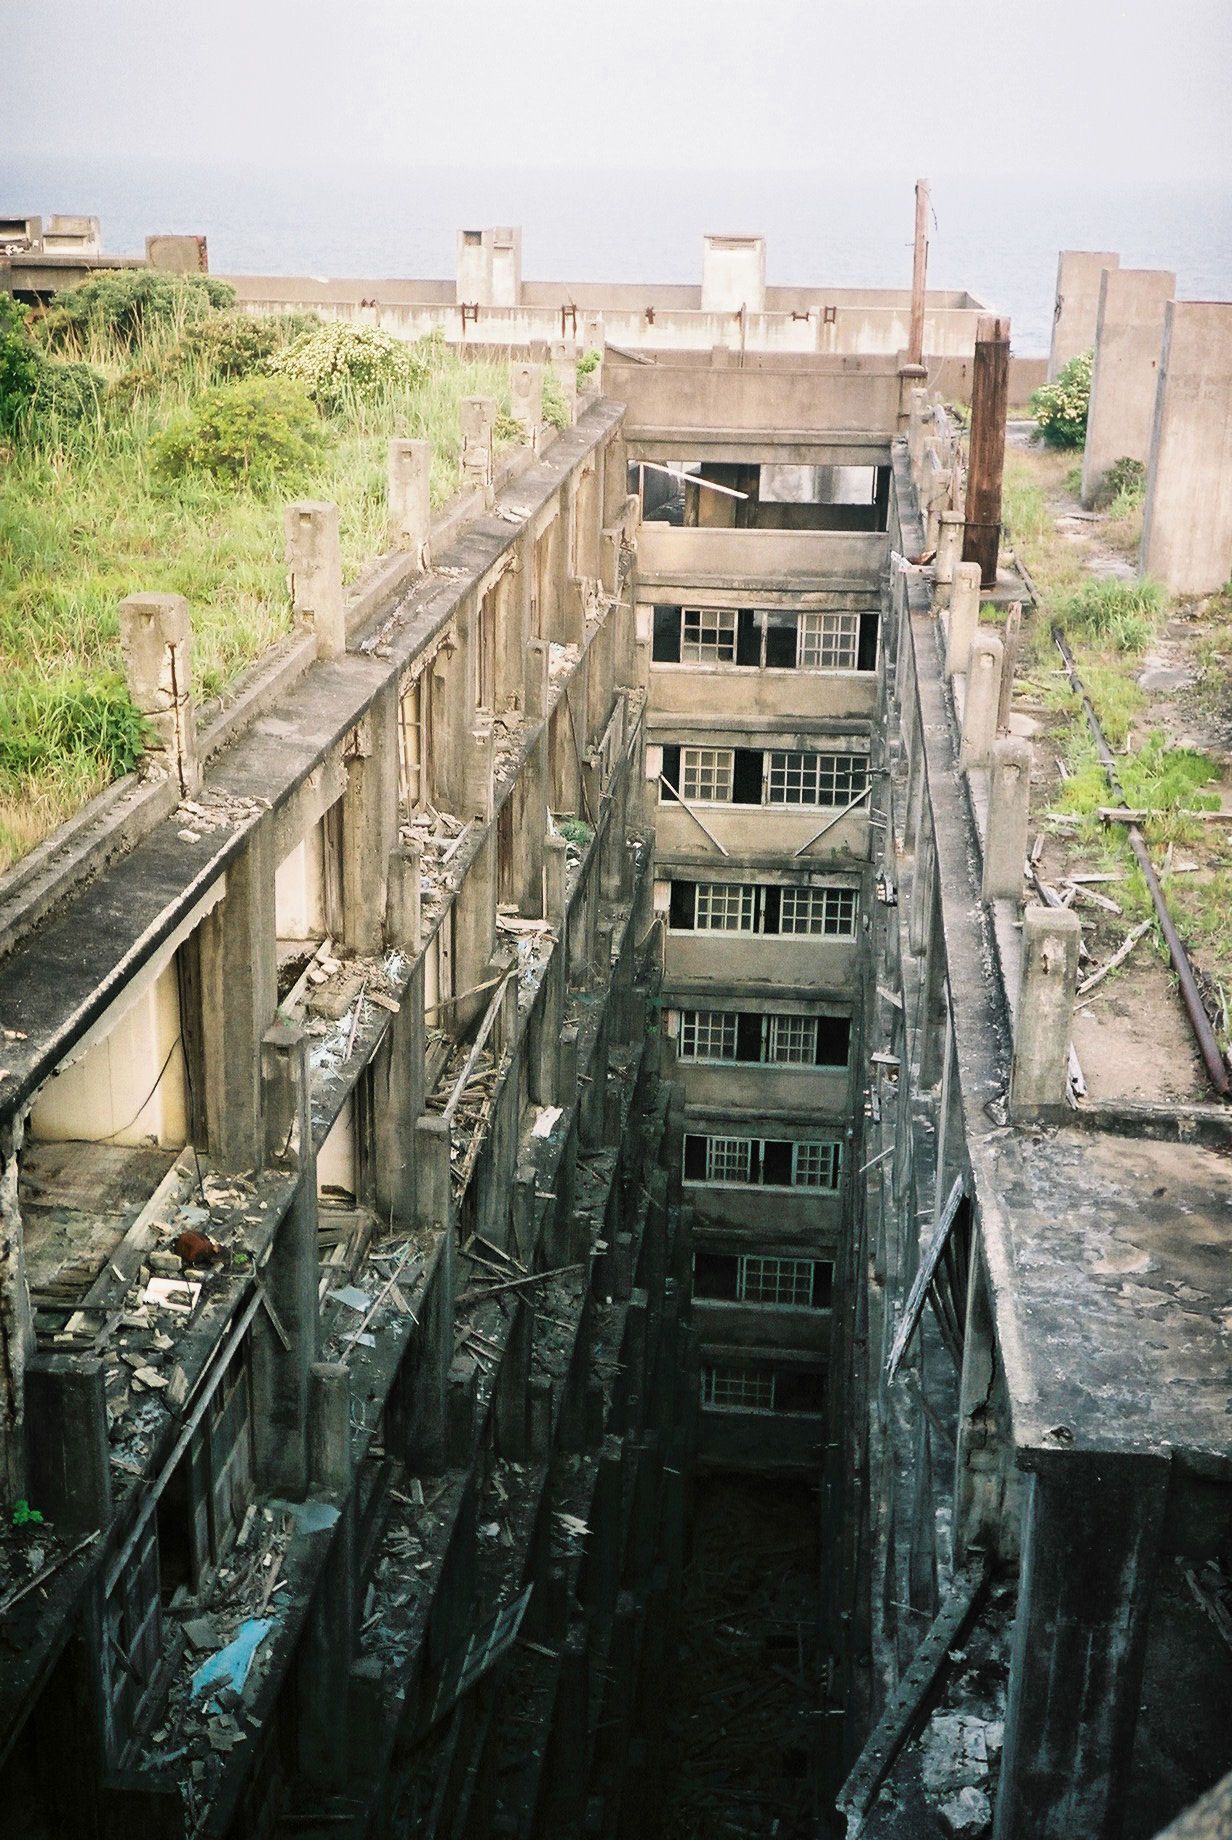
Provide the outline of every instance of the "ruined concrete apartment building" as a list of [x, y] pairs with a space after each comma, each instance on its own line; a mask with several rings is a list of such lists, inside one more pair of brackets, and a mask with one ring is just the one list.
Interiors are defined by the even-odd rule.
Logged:
[[[826, 1691], [812, 1711], [820, 1833], [1146, 1840], [1229, 1769], [1232, 1655], [1192, 1581], [1227, 1560], [1226, 1121], [1222, 1108], [1066, 1101], [1076, 918], [1022, 902], [1029, 763], [999, 730], [1001, 642], [979, 619], [979, 568], [963, 563], [960, 444], [941, 399], [969, 395], [979, 303], [929, 296], [922, 367], [904, 363], [910, 298], [768, 288], [758, 239], [709, 238], [702, 290], [525, 285], [516, 232], [462, 232], [457, 283], [236, 283], [253, 311], [278, 303], [550, 354], [576, 414], [562, 433], [539, 429], [536, 364], [515, 366], [524, 446], [494, 473], [488, 409], [468, 404], [463, 498], [431, 521], [422, 443], [394, 444], [389, 508], [400, 545], [344, 595], [331, 506], [288, 510], [297, 628], [218, 713], [165, 694], [168, 660], [187, 682], [192, 612], [170, 596], [134, 596], [121, 611], [133, 686], [155, 713], [156, 759], [0, 885], [4, 1496], [36, 1502], [48, 1521], [34, 1569], [28, 1538], [0, 1542], [0, 1811], [19, 1836], [651, 1836], [673, 1776], [669, 1698], [694, 1478], [709, 1469], [819, 1487]], [[8, 284], [38, 292], [87, 260], [14, 245]], [[581, 401], [572, 390], [576, 343], [607, 350]], [[1175, 1833], [1228, 1834], [1214, 1799]]]

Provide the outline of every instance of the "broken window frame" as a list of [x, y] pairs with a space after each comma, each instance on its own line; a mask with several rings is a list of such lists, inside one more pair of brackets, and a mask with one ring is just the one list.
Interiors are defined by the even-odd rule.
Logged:
[[653, 604], [651, 618], [650, 663], [656, 669], [756, 670], [838, 675], [867, 675], [876, 671], [880, 615], [876, 609], [797, 609]]
[[853, 799], [868, 789], [869, 762], [867, 754], [834, 750], [767, 749], [764, 756], [763, 803], [767, 808], [795, 810], [831, 810], [848, 806]]
[[[813, 1071], [840, 1070], [850, 1064], [850, 1018], [831, 1012], [816, 1013], [792, 1011], [758, 1012], [734, 1010], [680, 1008], [676, 1013], [676, 1043], [678, 1059], [694, 1064], [755, 1065]], [[823, 1021], [846, 1025], [846, 1057], [842, 1062], [821, 1059]], [[790, 1040], [796, 1023], [804, 1025], [802, 1036], [813, 1043], [809, 1060], [781, 1058], [778, 1039]], [[721, 1053], [697, 1053], [697, 1045], [704, 1037], [708, 1044], [717, 1034]], [[746, 1046], [755, 1035], [759, 1048], [756, 1056], [741, 1052], [741, 1037]]]
[[[790, 939], [855, 939], [859, 920], [859, 890], [840, 883], [702, 882], [681, 877], [668, 882], [668, 931], [684, 934], [723, 932]], [[736, 909], [740, 922], [735, 925], [698, 924], [704, 898], [708, 912], [720, 906], [716, 894], [726, 890], [721, 907], [731, 912], [733, 892], [740, 896]], [[794, 923], [802, 910], [809, 920], [809, 925], [783, 925], [790, 907]], [[694, 923], [684, 925], [682, 915], [691, 910]]]

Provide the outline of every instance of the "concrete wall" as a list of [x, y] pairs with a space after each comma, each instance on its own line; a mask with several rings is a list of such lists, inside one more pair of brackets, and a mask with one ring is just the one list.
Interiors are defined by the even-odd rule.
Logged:
[[1106, 268], [1101, 275], [1095, 345], [1095, 355], [1082, 470], [1082, 499], [1091, 506], [1110, 467], [1120, 458], [1129, 457], [1145, 464], [1149, 456], [1163, 334], [1165, 309], [1175, 292], [1175, 275], [1169, 271]]
[[1070, 251], [1059, 252], [1053, 330], [1048, 363], [1048, 379], [1053, 380], [1072, 357], [1091, 349], [1094, 345], [1101, 276], [1104, 269], [1119, 267], [1120, 259], [1116, 252]]
[[1141, 556], [1142, 571], [1181, 595], [1215, 593], [1232, 575], [1232, 302], [1170, 302], [1167, 306], [1148, 469]]

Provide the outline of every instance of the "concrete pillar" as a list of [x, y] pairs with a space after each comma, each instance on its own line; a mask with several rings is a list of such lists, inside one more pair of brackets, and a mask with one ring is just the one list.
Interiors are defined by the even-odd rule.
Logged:
[[61, 1537], [72, 1540], [108, 1525], [113, 1514], [104, 1362], [94, 1356], [39, 1351], [25, 1370], [25, 1397], [29, 1436], [29, 1499], [52, 1521]]
[[528, 641], [525, 652], [524, 695], [523, 705], [526, 716], [533, 720], [541, 720], [546, 716], [548, 704], [550, 679], [549, 673], [550, 657], [549, 643], [545, 640], [532, 638]]
[[1170, 271], [1107, 268], [1101, 274], [1093, 370], [1082, 469], [1081, 495], [1085, 505], [1092, 505], [1113, 463], [1127, 457], [1145, 464], [1149, 456], [1166, 308], [1175, 293], [1176, 276]]
[[1015, 1022], [1010, 1094], [1011, 1114], [1017, 1118], [1029, 1117], [1038, 1111], [1061, 1107], [1066, 1104], [1068, 1059], [1081, 928], [1078, 917], [1071, 910], [1028, 906], [1023, 914], [1023, 965]]
[[1131, 1767], [1150, 1604], [1158, 1563], [1168, 1489], [1169, 1461], [1167, 1455], [1058, 1452], [1034, 1453], [1025, 1517], [1018, 1601], [1012, 1647], [1004, 1748], [993, 1833], [998, 1840], [1119, 1840], [1129, 1804]]
[[309, 1484], [309, 1398], [311, 1369], [319, 1354], [318, 1261], [316, 1169], [311, 1130], [307, 1039], [300, 1025], [279, 1021], [263, 1037], [260, 1054], [267, 1134], [267, 1160], [295, 1159], [298, 1177], [292, 1201], [276, 1231], [271, 1251], [258, 1276], [266, 1306], [256, 1319], [252, 1339], [252, 1370], [255, 1462], [261, 1488], [294, 1499], [303, 1498]]
[[1101, 277], [1104, 270], [1119, 268], [1120, 256], [1113, 252], [1067, 250], [1059, 253], [1053, 327], [1047, 374], [1051, 382], [1071, 358], [1094, 347]]
[[[956, 567], [959, 566], [965, 527], [964, 513], [959, 510], [940, 510], [934, 574], [936, 590], [935, 600], [942, 606], [949, 606]], [[970, 568], [979, 565], [965, 565]]]
[[570, 425], [577, 420], [577, 397], [576, 352], [572, 346], [562, 341], [556, 341], [551, 344], [549, 352], [551, 371], [564, 398]]
[[539, 450], [542, 419], [542, 392], [544, 369], [542, 365], [527, 363], [514, 363], [510, 372], [512, 416], [523, 426], [523, 444], [530, 446], [534, 453]]
[[946, 672], [950, 677], [967, 672], [969, 655], [979, 622], [979, 603], [981, 576], [979, 564], [972, 562], [958, 562], [954, 565], [949, 604], [946, 655]]
[[393, 542], [412, 553], [419, 568], [425, 570], [430, 567], [431, 537], [430, 481], [432, 453], [431, 443], [425, 439], [393, 439], [389, 443], [387, 485], [389, 522]]
[[495, 1445], [498, 1456], [515, 1463], [526, 1462], [529, 1454], [529, 1396], [530, 1365], [534, 1320], [532, 1306], [520, 1300], [515, 1307], [495, 1387], [492, 1403]]
[[1140, 569], [1178, 594], [1216, 593], [1232, 575], [1232, 302], [1171, 302], [1167, 305], [1148, 471]]
[[265, 1149], [261, 1110], [261, 1041], [275, 1014], [277, 1004], [273, 832], [268, 816], [255, 826], [244, 849], [228, 864], [225, 898], [206, 917], [200, 926], [201, 1014], [204, 1039], [206, 1129], [211, 1163], [220, 1170], [260, 1167]]
[[557, 833], [551, 833], [544, 840], [544, 916], [556, 931], [564, 947], [567, 916], [567, 843], [565, 838]]
[[[451, 1222], [438, 1229], [435, 1264], [424, 1290], [413, 1346], [413, 1367], [408, 1373], [404, 1396], [407, 1401], [405, 1459], [410, 1467], [425, 1474], [439, 1474], [449, 1461], [449, 1375], [453, 1359], [456, 1279], [456, 1235]], [[424, 1119], [417, 1133], [416, 1177], [422, 1183], [425, 1141]], [[448, 1161], [433, 1172], [434, 1184], [449, 1183]], [[439, 1136], [447, 1151], [448, 1127]]]
[[458, 815], [470, 818], [477, 818], [486, 823], [491, 820], [494, 809], [494, 769], [495, 757], [493, 724], [490, 715], [480, 717], [470, 732], [465, 764], [464, 811]]
[[476, 1362], [471, 1357], [457, 1356], [450, 1362], [447, 1378], [446, 1434], [446, 1463], [449, 1468], [465, 1468], [472, 1462], [476, 1438], [478, 1371]]
[[381, 951], [385, 938], [388, 863], [398, 839], [398, 701], [396, 684], [391, 683], [381, 690], [351, 737], [347, 750], [342, 831], [342, 895], [344, 944], [360, 954], [375, 955]]
[[909, 458], [912, 475], [918, 489], [921, 482], [921, 472], [925, 439], [931, 420], [931, 413], [927, 389], [920, 387], [910, 389], [907, 437]]
[[192, 637], [188, 600], [177, 594], [146, 593], [129, 596], [119, 604], [119, 621], [126, 680], [132, 702], [149, 725], [145, 762], [176, 779], [184, 795], [196, 789], [201, 779], [191, 673]]
[[960, 769], [966, 770], [989, 763], [995, 738], [1003, 655], [1002, 642], [994, 633], [977, 633], [972, 645], [967, 673], [960, 758]]
[[343, 1495], [349, 1489], [351, 1475], [350, 1394], [350, 1374], [345, 1362], [319, 1362], [312, 1363], [310, 1371], [310, 1406], [309, 1429], [311, 1456], [310, 1471], [312, 1487], [328, 1494]]
[[416, 965], [372, 1068], [375, 1157], [374, 1178], [376, 1208], [381, 1220], [409, 1227], [415, 1223], [417, 1207], [414, 1161], [415, 1128], [425, 1104], [423, 967]]
[[319, 659], [336, 659], [346, 652], [346, 626], [343, 596], [338, 505], [320, 501], [298, 501], [287, 506], [284, 521], [287, 565], [290, 572], [293, 613], [315, 637]]
[[1025, 739], [1005, 738], [994, 741], [991, 756], [987, 829], [984, 842], [982, 898], [1021, 900], [1028, 837], [1031, 751]]
[[18, 1197], [19, 1158], [24, 1136], [24, 1115], [0, 1119], [0, 1376], [0, 1499], [14, 1501], [27, 1493], [27, 1419], [25, 1407], [25, 1373], [36, 1346], [25, 1261], [25, 1243]]
[[495, 398], [471, 395], [461, 400], [462, 463], [463, 483], [467, 486], [480, 488], [490, 500], [493, 480], [493, 462], [492, 449], [496, 410]]
[[422, 948], [422, 885], [421, 880], [422, 846], [416, 842], [401, 843], [391, 852], [387, 872], [387, 903], [385, 932], [387, 945], [409, 956], [416, 956]]
[[350, 1669], [357, 1642], [357, 1551], [356, 1504], [353, 1498], [346, 1503], [333, 1533], [329, 1555], [311, 1604], [298, 1654], [294, 1728], [301, 1777], [322, 1795], [345, 1789], [351, 1765]]

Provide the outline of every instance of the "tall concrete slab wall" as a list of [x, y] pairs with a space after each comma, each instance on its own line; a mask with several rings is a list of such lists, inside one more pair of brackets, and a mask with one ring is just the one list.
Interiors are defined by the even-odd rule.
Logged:
[[1175, 291], [1176, 276], [1170, 271], [1109, 268], [1101, 276], [1095, 346], [1095, 356], [1083, 462], [1082, 499], [1090, 506], [1111, 466], [1124, 456], [1146, 463], [1149, 456], [1165, 310]]
[[1148, 472], [1140, 569], [1178, 594], [1203, 594], [1218, 591], [1232, 575], [1232, 302], [1171, 302], [1167, 304]]
[[1101, 277], [1104, 270], [1119, 268], [1120, 258], [1116, 252], [1066, 250], [1059, 253], [1053, 330], [1048, 365], [1048, 380], [1052, 381], [1071, 358], [1093, 347], [1095, 337]]

